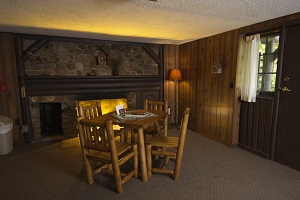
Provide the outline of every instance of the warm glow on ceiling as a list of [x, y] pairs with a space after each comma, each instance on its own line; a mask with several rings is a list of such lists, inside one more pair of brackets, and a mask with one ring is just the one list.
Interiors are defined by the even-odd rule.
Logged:
[[180, 44], [252, 24], [294, 13], [299, 12], [300, 8], [300, 1], [290, 0], [283, 1], [279, 0], [270, 1], [268, 0], [245, 0], [235, 1], [231, 0], [220, 2], [220, 0], [164, 0], [155, 2], [143, 0], [102, 0], [98, 1], [86, 0], [87, 1], [74, 0], [70, 1], [66, 0], [57, 1], [41, 0], [12, 0], [1, 2], [0, 19], [0, 31], [7, 32], [53, 35], [75, 37], [143, 42], [176, 44]]

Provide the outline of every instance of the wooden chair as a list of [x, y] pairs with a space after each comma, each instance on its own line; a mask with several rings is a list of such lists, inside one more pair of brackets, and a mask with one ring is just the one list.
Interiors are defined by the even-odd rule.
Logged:
[[[163, 136], [155, 135], [150, 138], [146, 143], [146, 150], [147, 162], [148, 174], [149, 178], [152, 174], [152, 172], [157, 173], [163, 173], [173, 175], [174, 180], [179, 180], [180, 170], [181, 170], [182, 158], [183, 153], [186, 134], [188, 122], [190, 108], [186, 108], [181, 123], [180, 134], [178, 138], [176, 137]], [[152, 168], [152, 156], [159, 156], [159, 158], [164, 158], [164, 162], [161, 168], [156, 168], [158, 167]], [[168, 161], [171, 159], [175, 159], [175, 168], [171, 169], [167, 169]], [[177, 151], [169, 151], [168, 149], [172, 148]], [[157, 149], [153, 147], [164, 147]]]
[[[162, 101], [155, 101], [145, 100], [144, 103], [144, 110], [156, 110], [168, 112], [168, 101], [160, 102]], [[160, 135], [167, 136], [168, 120], [168, 115], [166, 115], [166, 117], [159, 122], [160, 126], [160, 133], [157, 133], [155, 127], [156, 126], [152, 126], [144, 130], [144, 133], [147, 134], [152, 134], [150, 135], [156, 134]]]
[[[159, 121], [160, 132], [158, 134], [155, 125], [149, 127], [145, 129], [144, 130], [144, 134], [152, 135], [156, 134], [161, 135], [165, 135], [166, 137], [168, 124], [168, 118], [166, 114], [166, 117], [163, 119]], [[168, 101], [163, 102], [157, 101], [144, 100], [144, 110], [149, 110], [164, 111], [168, 112]], [[135, 134], [138, 132], [136, 131], [138, 130], [135, 129], [131, 130], [131, 143], [135, 143]], [[145, 138], [146, 140], [146, 137]]]
[[[117, 193], [122, 193], [123, 189], [122, 184], [129, 180], [132, 176], [137, 177], [138, 175], [138, 157], [137, 146], [136, 144], [132, 145], [132, 146], [126, 143], [120, 142], [116, 142], [114, 134], [112, 121], [110, 120], [104, 122], [99, 120], [99, 123], [92, 123], [88, 120], [82, 118], [84, 117], [79, 117], [78, 120], [79, 134], [81, 145], [82, 153], [84, 161], [89, 184], [93, 184], [94, 180], [94, 175], [103, 172], [114, 176], [116, 187]], [[120, 166], [129, 162], [126, 162], [133, 158], [133, 169], [126, 174], [120, 172]], [[108, 136], [108, 139], [106, 143], [104, 143], [100, 140], [101, 132], [106, 132]], [[99, 165], [94, 168], [93, 161], [94, 161]]]
[[88, 119], [100, 116], [101, 114], [101, 109], [99, 104], [90, 104], [92, 105], [84, 106], [78, 106], [78, 115], [85, 118], [86, 119]]
[[[79, 117], [83, 117], [85, 119], [89, 119], [97, 117], [101, 115], [102, 111], [99, 103], [95, 103], [87, 106], [79, 106], [78, 109], [78, 113]], [[114, 132], [115, 136], [120, 136], [120, 141], [123, 142], [124, 142], [125, 138], [123, 132], [125, 130], [121, 129], [115, 129], [114, 127]]]

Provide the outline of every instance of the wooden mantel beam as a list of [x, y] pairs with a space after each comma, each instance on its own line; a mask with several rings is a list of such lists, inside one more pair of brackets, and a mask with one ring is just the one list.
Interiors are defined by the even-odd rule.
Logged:
[[149, 55], [159, 66], [161, 61], [158, 55], [150, 48], [148, 46], [142, 45], [144, 46], [141, 46], [143, 50], [145, 50], [148, 55]]
[[23, 52], [24, 60], [27, 60], [28, 58], [29, 52], [34, 49], [39, 49], [41, 48], [49, 42], [49, 40], [41, 39], [39, 40], [38, 40], [33, 43]]

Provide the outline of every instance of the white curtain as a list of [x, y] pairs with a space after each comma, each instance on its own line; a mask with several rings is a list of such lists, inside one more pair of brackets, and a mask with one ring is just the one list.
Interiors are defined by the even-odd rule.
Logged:
[[[241, 92], [241, 100], [243, 100], [249, 102], [256, 102], [257, 84], [258, 71], [259, 57], [260, 35], [258, 34], [257, 34], [255, 35], [247, 36], [246, 39], [240, 40], [238, 60], [237, 75], [237, 80], [239, 79], [240, 83], [239, 85], [237, 82], [237, 86], [240, 88]], [[242, 77], [239, 78], [238, 74]]]

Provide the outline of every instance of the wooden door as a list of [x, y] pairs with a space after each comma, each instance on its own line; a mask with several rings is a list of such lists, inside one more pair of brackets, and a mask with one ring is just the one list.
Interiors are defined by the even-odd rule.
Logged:
[[287, 28], [286, 33], [286, 38], [283, 56], [283, 63], [281, 81], [281, 86], [280, 101], [278, 119], [274, 160], [289, 166], [298, 170], [300, 170], [300, 25], [296, 25]]

